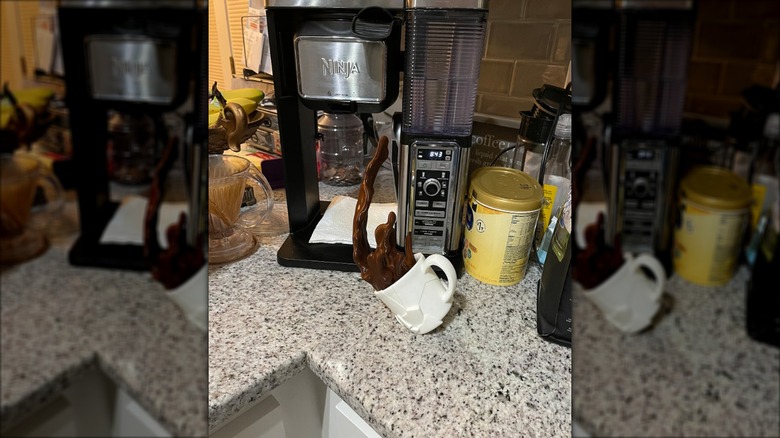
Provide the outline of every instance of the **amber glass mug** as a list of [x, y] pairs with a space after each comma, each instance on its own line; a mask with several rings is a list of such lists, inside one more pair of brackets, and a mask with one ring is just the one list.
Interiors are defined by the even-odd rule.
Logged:
[[0, 156], [0, 264], [13, 264], [29, 260], [43, 253], [48, 248], [48, 241], [45, 234], [46, 227], [52, 218], [61, 211], [63, 203], [63, 190], [57, 178], [46, 169], [41, 161], [31, 156], [18, 154]]
[[236, 155], [213, 154], [209, 156], [209, 209], [209, 251], [208, 256], [210, 265], [230, 262], [247, 256], [257, 249], [257, 239], [248, 229], [255, 227], [262, 223], [273, 208], [273, 195], [271, 187], [262, 173], [247, 159]]

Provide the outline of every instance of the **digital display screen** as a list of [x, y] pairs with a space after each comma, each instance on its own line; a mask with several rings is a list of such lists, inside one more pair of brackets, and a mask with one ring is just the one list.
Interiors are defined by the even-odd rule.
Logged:
[[436, 160], [445, 161], [445, 150], [429, 149], [420, 149], [418, 152], [418, 159], [423, 160]]
[[656, 159], [656, 151], [652, 149], [647, 149], [643, 148], [641, 149], [631, 150], [627, 151], [627, 157], [630, 159], [636, 160], [651, 161]]

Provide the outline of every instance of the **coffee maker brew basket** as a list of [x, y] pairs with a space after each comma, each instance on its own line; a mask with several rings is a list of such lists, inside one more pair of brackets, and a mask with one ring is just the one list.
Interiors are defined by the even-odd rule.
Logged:
[[329, 112], [368, 113], [378, 113], [390, 106], [397, 99], [399, 86], [401, 18], [388, 10], [377, 6], [369, 6], [356, 11], [350, 9], [319, 15], [314, 15], [302, 22], [294, 38], [295, 62], [298, 86], [298, 94], [302, 102], [311, 109]]

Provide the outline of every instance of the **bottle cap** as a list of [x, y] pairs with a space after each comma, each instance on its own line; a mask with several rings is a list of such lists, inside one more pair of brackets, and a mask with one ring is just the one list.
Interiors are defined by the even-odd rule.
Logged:
[[552, 127], [552, 120], [545, 117], [538, 117], [533, 115], [531, 111], [522, 111], [520, 114], [520, 123], [518, 135], [529, 141], [542, 144], [546, 143], [548, 135]]
[[538, 210], [542, 207], [544, 196], [543, 188], [536, 180], [526, 173], [517, 169], [498, 166], [486, 166], [478, 169], [471, 175], [470, 192], [473, 199], [493, 209], [509, 212], [526, 212]]

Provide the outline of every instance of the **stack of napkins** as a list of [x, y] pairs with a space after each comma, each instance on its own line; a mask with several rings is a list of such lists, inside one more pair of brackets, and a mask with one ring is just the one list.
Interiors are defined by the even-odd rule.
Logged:
[[[144, 222], [148, 200], [144, 197], [132, 195], [125, 198], [107, 226], [100, 240], [100, 244], [132, 244], [143, 245]], [[178, 223], [180, 212], [188, 213], [188, 206], [186, 202], [163, 202], [160, 206], [157, 226], [158, 238], [161, 248], [168, 248], [166, 230], [170, 225]]]
[[[309, 243], [329, 243], [352, 244], [353, 223], [357, 199], [344, 196], [335, 196], [311, 236]], [[374, 233], [377, 226], [386, 222], [389, 213], [397, 210], [397, 203], [372, 203], [369, 208], [367, 226], [366, 226], [370, 248], [376, 248], [376, 242]]]

